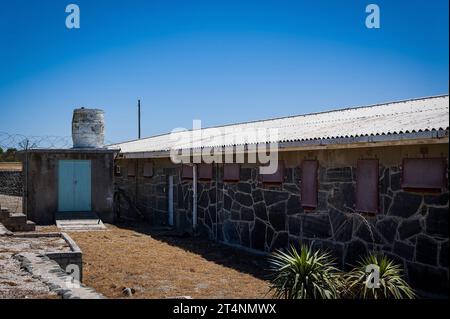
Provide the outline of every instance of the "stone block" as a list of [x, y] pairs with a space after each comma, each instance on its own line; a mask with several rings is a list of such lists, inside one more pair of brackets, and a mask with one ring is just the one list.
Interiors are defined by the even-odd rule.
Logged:
[[399, 238], [403, 240], [413, 236], [419, 234], [422, 230], [420, 223], [420, 220], [416, 218], [417, 219], [409, 219], [403, 220], [398, 229], [399, 237]]
[[268, 218], [266, 206], [264, 202], [259, 202], [255, 204], [254, 203], [253, 207], [255, 214], [256, 217], [266, 221], [268, 220]]
[[409, 245], [406, 243], [399, 241], [395, 241], [393, 247], [393, 253], [407, 260], [412, 260], [414, 255], [414, 246]]
[[281, 231], [286, 229], [286, 204], [285, 202], [281, 202], [268, 207], [269, 217], [269, 221], [273, 228], [278, 231]]
[[289, 195], [288, 193], [284, 192], [269, 190], [264, 190], [264, 199], [266, 203], [267, 206], [269, 206], [278, 202], [287, 200]]
[[253, 200], [251, 196], [250, 195], [238, 192], [235, 195], [235, 200], [239, 203], [244, 206], [251, 207], [253, 204]]
[[446, 208], [440, 208], [428, 207], [428, 214], [425, 220], [426, 233], [430, 235], [436, 236], [444, 238], [449, 238], [449, 211], [448, 207]]
[[438, 247], [436, 242], [431, 238], [427, 236], [423, 235], [419, 235], [417, 238], [416, 249], [416, 261], [426, 264], [435, 265], [437, 264], [437, 255]]
[[287, 202], [287, 209], [286, 211], [288, 215], [291, 215], [301, 213], [303, 212], [302, 205], [301, 207], [300, 197], [295, 195], [290, 195], [290, 196]]
[[243, 193], [250, 194], [252, 193], [252, 189], [250, 184], [249, 183], [239, 182], [237, 185], [237, 189], [238, 191]]
[[304, 237], [313, 238], [327, 238], [331, 237], [331, 227], [328, 215], [326, 214], [315, 214], [313, 213], [302, 216], [302, 226], [303, 224], [302, 234]]
[[262, 221], [258, 219], [255, 219], [255, 223], [251, 233], [251, 244], [252, 248], [259, 250], [264, 250], [265, 246], [266, 238], [266, 224]]
[[377, 222], [376, 227], [376, 228], [381, 235], [388, 241], [386, 242], [393, 242], [394, 239], [397, 232], [398, 222], [393, 218], [386, 217]]
[[262, 191], [259, 189], [255, 189], [257, 190], [253, 190], [252, 193], [253, 201], [256, 203], [264, 200], [263, 198]]
[[446, 270], [433, 267], [410, 262], [407, 262], [407, 266], [408, 272], [409, 282], [413, 288], [428, 292], [448, 295], [449, 281], [448, 274]]
[[288, 230], [290, 235], [299, 236], [301, 233], [301, 218], [292, 216], [288, 216]]
[[254, 214], [253, 209], [245, 207], [242, 207], [241, 210], [241, 219], [245, 221], [253, 221], [254, 219]]
[[406, 192], [400, 192], [395, 195], [393, 203], [389, 211], [389, 215], [396, 216], [405, 217], [403, 218], [408, 218], [412, 216], [417, 213], [419, 209], [422, 202], [422, 196], [418, 194]]
[[424, 196], [424, 200], [425, 204], [429, 205], [444, 206], [448, 206], [449, 200], [449, 194], [447, 191], [446, 193], [433, 195], [434, 194], [426, 195]]

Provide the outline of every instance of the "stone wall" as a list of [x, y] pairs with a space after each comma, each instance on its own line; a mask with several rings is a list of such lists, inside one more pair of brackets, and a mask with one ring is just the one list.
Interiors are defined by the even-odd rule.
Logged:
[[[408, 192], [401, 188], [401, 159], [380, 160], [379, 173], [379, 213], [371, 215], [355, 213], [356, 159], [343, 158], [330, 165], [330, 155], [323, 154], [318, 157], [320, 165], [319, 170], [318, 208], [305, 212], [300, 205], [300, 191], [301, 171], [298, 164], [286, 157], [287, 167], [284, 172], [284, 182], [278, 186], [266, 186], [261, 183], [257, 165], [242, 164], [240, 171], [240, 181], [236, 183], [223, 182], [221, 165], [214, 164], [212, 181], [198, 181], [198, 230], [205, 237], [254, 250], [268, 252], [293, 245], [309, 244], [314, 247], [330, 250], [341, 268], [348, 269], [371, 250], [380, 251], [402, 264], [411, 283], [416, 289], [439, 294], [448, 293], [448, 189], [439, 194], [432, 194]], [[174, 194], [175, 226], [190, 231], [192, 227], [192, 180], [181, 180], [179, 167], [155, 160], [155, 175], [151, 178], [143, 179], [137, 170], [136, 176], [138, 194], [136, 203], [145, 207], [145, 212], [160, 224], [167, 224], [167, 175], [174, 175]], [[131, 190], [136, 184], [126, 183], [123, 172], [117, 183]], [[328, 160], [321, 160], [321, 156], [328, 156]]]
[[22, 196], [23, 192], [23, 177], [21, 171], [5, 170], [0, 170], [0, 194], [4, 195], [17, 196]]
[[[178, 168], [170, 163], [170, 161], [162, 159], [157, 161], [152, 161], [143, 159], [137, 160], [120, 160], [116, 161], [115, 185], [116, 192], [115, 201], [116, 211], [122, 219], [137, 219], [141, 213], [145, 219], [155, 225], [167, 225], [168, 221], [167, 210], [168, 212], [168, 176], [174, 175], [174, 183], [178, 182]], [[149, 177], [145, 177], [143, 173], [143, 169], [146, 162], [154, 163], [153, 172], [153, 176]], [[175, 206], [177, 202], [177, 193], [174, 191], [174, 198]], [[130, 175], [131, 165], [133, 165], [134, 174]], [[117, 190], [122, 191], [119, 199]], [[119, 168], [120, 173], [116, 172]]]

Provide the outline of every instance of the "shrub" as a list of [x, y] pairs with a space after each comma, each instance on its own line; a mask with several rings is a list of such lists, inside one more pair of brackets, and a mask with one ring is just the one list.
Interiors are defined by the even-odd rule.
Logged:
[[[346, 287], [345, 296], [351, 298], [378, 299], [403, 299], [405, 298], [412, 299], [416, 296], [413, 290], [402, 277], [402, 269], [400, 265], [396, 264], [385, 256], [373, 253], [362, 259], [356, 267], [344, 276], [344, 286]], [[369, 288], [366, 284], [368, 277], [366, 270], [367, 265], [375, 265], [379, 267], [379, 288]]]
[[340, 279], [340, 274], [334, 264], [328, 253], [319, 250], [312, 252], [311, 248], [307, 246], [302, 246], [299, 254], [295, 248], [291, 246], [290, 250], [284, 252], [279, 250], [274, 252], [269, 259], [270, 268], [269, 269], [273, 274], [270, 285], [270, 291], [274, 292], [275, 298], [298, 299], [333, 299], [339, 297]]

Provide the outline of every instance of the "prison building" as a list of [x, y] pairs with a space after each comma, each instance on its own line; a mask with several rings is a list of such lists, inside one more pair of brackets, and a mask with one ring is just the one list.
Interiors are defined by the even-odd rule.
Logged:
[[[234, 246], [265, 253], [292, 245], [306, 244], [332, 251], [340, 267], [348, 268], [371, 250], [380, 251], [402, 264], [413, 287], [419, 290], [445, 294], [448, 288], [449, 193], [448, 188], [449, 95], [445, 95], [396, 102], [208, 128], [198, 131], [188, 131], [162, 135], [111, 145], [111, 149], [120, 149], [119, 159], [115, 161], [114, 176], [116, 191], [120, 196], [116, 206], [121, 218], [144, 218], [155, 225], [171, 225], [180, 230], [197, 233], [208, 238]], [[191, 151], [193, 155], [210, 146], [241, 158], [245, 154], [243, 163], [174, 163], [170, 157], [172, 149]], [[254, 160], [256, 146], [266, 146], [274, 142], [278, 143], [277, 170], [271, 174], [261, 174], [261, 163]], [[248, 134], [248, 139], [242, 144], [242, 132], [276, 130], [277, 134]]]

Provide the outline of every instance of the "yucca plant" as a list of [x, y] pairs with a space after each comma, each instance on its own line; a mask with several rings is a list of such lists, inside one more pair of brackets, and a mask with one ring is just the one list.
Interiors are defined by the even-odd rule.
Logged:
[[270, 292], [274, 292], [274, 297], [278, 298], [293, 299], [333, 299], [339, 297], [340, 275], [329, 254], [319, 250], [313, 252], [311, 248], [307, 246], [302, 246], [299, 253], [292, 245], [289, 250], [285, 252], [279, 250], [274, 252], [269, 258], [269, 269], [272, 273], [270, 285]]
[[[413, 290], [402, 277], [402, 267], [386, 257], [386, 256], [379, 254], [373, 253], [368, 256], [363, 258], [354, 269], [347, 273], [344, 277], [344, 284], [346, 288], [345, 296], [349, 298], [378, 299], [412, 299], [416, 296]], [[379, 267], [379, 286], [370, 288], [367, 284], [368, 274], [365, 268], [370, 265], [375, 265]]]

